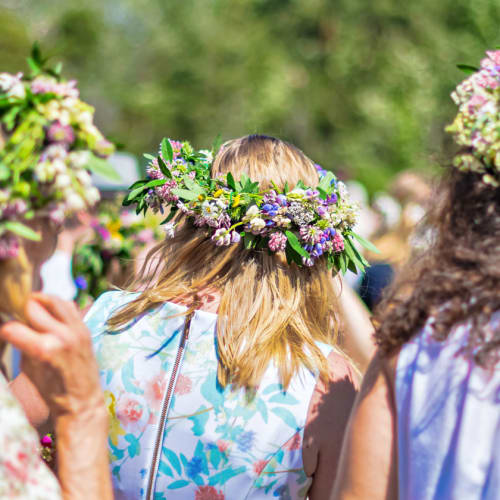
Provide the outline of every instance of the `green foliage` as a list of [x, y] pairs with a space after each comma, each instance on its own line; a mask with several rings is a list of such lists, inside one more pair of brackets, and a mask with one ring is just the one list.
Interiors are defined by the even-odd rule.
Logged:
[[[37, 39], [59, 59], [64, 58], [65, 72], [78, 77], [84, 98], [97, 105], [97, 121], [107, 134], [120, 139], [132, 152], [152, 151], [163, 135], [189, 138], [196, 147], [205, 147], [219, 131], [224, 140], [249, 133], [260, 132], [276, 135], [295, 143], [320, 164], [346, 176], [355, 175], [372, 190], [383, 188], [397, 170], [427, 167], [432, 164], [431, 155], [443, 150], [450, 153], [451, 141], [443, 132], [444, 125], [451, 122], [456, 110], [448, 95], [463, 75], [456, 67], [457, 62], [478, 62], [485, 49], [499, 44], [500, 4], [497, 0], [421, 0], [417, 2], [348, 0], [221, 0], [205, 1], [123, 0], [77, 2], [54, 0], [50, 2], [24, 2], [13, 10], [3, 10], [0, 31], [0, 67], [14, 71], [12, 50], [26, 54], [26, 37]], [[12, 25], [26, 27], [11, 31]]]

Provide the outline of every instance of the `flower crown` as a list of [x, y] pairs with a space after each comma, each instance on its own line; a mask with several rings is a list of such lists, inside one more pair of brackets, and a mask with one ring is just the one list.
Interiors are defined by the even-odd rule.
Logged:
[[311, 188], [300, 182], [291, 190], [286, 184], [282, 191], [275, 185], [270, 189], [261, 189], [258, 182], [253, 182], [244, 173], [237, 182], [231, 173], [217, 178], [211, 178], [211, 168], [216, 149], [195, 151], [189, 143], [163, 139], [158, 156], [145, 155], [150, 161], [147, 171], [147, 178], [134, 183], [124, 200], [123, 205], [136, 204], [136, 213], [150, 209], [162, 212], [166, 207], [170, 207], [170, 213], [163, 222], [168, 236], [173, 238], [176, 224], [170, 222], [177, 213], [185, 214], [197, 227], [207, 227], [216, 246], [228, 246], [242, 242], [247, 249], [262, 250], [266, 249], [270, 252], [285, 252], [288, 263], [294, 262], [300, 266], [312, 266], [319, 258], [326, 258], [328, 267], [345, 272], [349, 269], [355, 272], [369, 265], [354, 245], [354, 239], [367, 248], [377, 251], [375, 247], [351, 230], [356, 222], [358, 207], [349, 200], [345, 185], [329, 171], [322, 177], [318, 186]]
[[484, 182], [495, 187], [499, 187], [500, 159], [500, 50], [486, 52], [486, 57], [481, 62], [480, 68], [464, 65], [459, 65], [460, 69], [473, 74], [457, 86], [451, 97], [460, 109], [453, 123], [446, 127], [446, 131], [453, 134], [455, 140], [459, 145], [467, 148], [467, 152], [459, 154], [455, 157], [454, 165], [461, 170], [482, 173]]
[[93, 123], [94, 108], [80, 100], [75, 80], [67, 81], [60, 78], [61, 65], [53, 69], [45, 68], [46, 60], [42, 58], [39, 48], [36, 44], [28, 61], [32, 71], [31, 75], [0, 73], [0, 259], [17, 257], [20, 237], [39, 241], [40, 236], [21, 222], [46, 213], [54, 222], [61, 223], [66, 215], [92, 205], [99, 201], [99, 192], [92, 184], [89, 169], [111, 178], [116, 178], [116, 173], [104, 159], [114, 151], [114, 145], [106, 140]]

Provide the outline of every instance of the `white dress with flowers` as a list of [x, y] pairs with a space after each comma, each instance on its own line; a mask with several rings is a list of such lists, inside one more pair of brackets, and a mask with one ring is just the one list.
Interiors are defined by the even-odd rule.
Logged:
[[38, 436], [27, 420], [20, 405], [11, 393], [4, 377], [0, 372], [0, 498], [12, 500], [20, 499], [39, 500], [59, 500], [61, 497], [59, 485], [55, 477], [41, 459], [38, 450], [39, 446]]
[[[309, 403], [316, 384], [316, 376], [305, 370], [293, 380], [287, 392], [282, 391], [275, 368], [269, 368], [254, 397], [248, 401], [243, 391], [221, 390], [216, 381], [217, 364], [215, 331], [217, 315], [197, 310], [191, 320], [188, 339], [176, 364], [184, 328], [185, 316], [169, 319], [165, 317], [187, 310], [183, 306], [168, 303], [138, 319], [120, 332], [108, 332], [105, 323], [113, 312], [136, 295], [119, 292], [109, 292], [100, 297], [88, 314], [86, 321], [92, 333], [111, 420], [109, 442], [115, 499], [153, 498], [157, 500], [168, 499], [224, 500], [277, 498], [288, 499], [305, 499], [312, 480], [305, 475], [302, 459], [302, 441]], [[164, 412], [165, 427], [158, 442], [158, 430], [169, 385], [172, 385], [172, 397]], [[325, 346], [322, 351], [328, 356], [330, 348]], [[158, 449], [158, 459], [154, 460], [154, 448]], [[177, 364], [176, 376], [173, 367]]]
[[[421, 333], [404, 346], [398, 358], [396, 377], [396, 397], [398, 417], [399, 500], [498, 500], [500, 496], [500, 363], [488, 370], [477, 365], [462, 352], [468, 333], [467, 327], [461, 326], [455, 329], [445, 342], [439, 342], [432, 337], [429, 323]], [[500, 322], [500, 313], [493, 321]]]

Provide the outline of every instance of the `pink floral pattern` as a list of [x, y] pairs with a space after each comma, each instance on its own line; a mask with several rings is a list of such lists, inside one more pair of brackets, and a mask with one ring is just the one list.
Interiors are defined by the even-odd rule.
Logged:
[[6, 379], [0, 374], [0, 498], [12, 500], [22, 499], [39, 500], [59, 500], [61, 496], [58, 482], [41, 459], [38, 452], [38, 438], [35, 431], [29, 424], [20, 406], [8, 389]]

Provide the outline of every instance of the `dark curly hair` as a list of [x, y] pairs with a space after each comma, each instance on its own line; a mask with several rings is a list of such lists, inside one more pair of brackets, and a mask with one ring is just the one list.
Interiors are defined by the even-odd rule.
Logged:
[[449, 168], [440, 185], [439, 196], [429, 214], [427, 220], [435, 232], [430, 248], [411, 262], [401, 273], [389, 290], [375, 312], [376, 332], [375, 337], [380, 350], [387, 354], [392, 353], [419, 332], [429, 317], [434, 317], [433, 336], [440, 341], [445, 340], [455, 325], [466, 322], [471, 325], [465, 349], [478, 365], [486, 367], [494, 364], [500, 359], [500, 321], [492, 322], [492, 315], [500, 309], [500, 188], [484, 184], [481, 174], [460, 171], [455, 168]]

